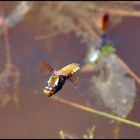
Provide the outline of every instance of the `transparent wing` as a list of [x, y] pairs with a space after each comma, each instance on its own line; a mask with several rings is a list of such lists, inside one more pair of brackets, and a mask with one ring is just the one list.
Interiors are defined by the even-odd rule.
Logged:
[[41, 71], [43, 74], [44, 75], [49, 74], [47, 73], [51, 73], [55, 70], [54, 69], [47, 61], [48, 60], [43, 60], [41, 67]]

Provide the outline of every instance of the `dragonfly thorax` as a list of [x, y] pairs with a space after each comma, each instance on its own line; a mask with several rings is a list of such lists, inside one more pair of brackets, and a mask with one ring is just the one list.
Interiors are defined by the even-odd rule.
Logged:
[[52, 74], [49, 79], [48, 81], [48, 85], [58, 85], [59, 81], [59, 75], [55, 74]]
[[55, 73], [56, 74], [52, 74], [45, 86], [44, 90], [43, 90], [45, 94], [49, 97], [54, 94], [61, 89], [63, 85], [65, 82], [66, 78], [63, 76], [59, 75]]

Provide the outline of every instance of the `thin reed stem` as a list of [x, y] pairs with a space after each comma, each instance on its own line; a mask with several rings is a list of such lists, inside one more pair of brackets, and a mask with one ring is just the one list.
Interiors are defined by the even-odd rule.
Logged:
[[131, 121], [124, 118], [123, 118], [113, 115], [103, 112], [90, 108], [83, 105], [82, 105], [75, 103], [72, 102], [61, 98], [54, 96], [56, 97], [51, 98], [55, 101], [58, 101], [59, 102], [75, 108], [88, 112], [94, 114], [105, 117], [109, 119], [112, 119], [125, 124], [140, 128], [140, 123], [138, 122]]
[[5, 26], [4, 29], [4, 39], [6, 52], [6, 67], [10, 67], [12, 65], [11, 56], [10, 46], [8, 42], [9, 42], [8, 37], [8, 30]]

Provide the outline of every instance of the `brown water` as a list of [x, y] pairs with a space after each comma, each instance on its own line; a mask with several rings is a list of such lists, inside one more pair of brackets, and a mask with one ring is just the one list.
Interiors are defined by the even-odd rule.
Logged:
[[[53, 40], [46, 40], [36, 41], [35, 38], [43, 33], [42, 27], [38, 26], [39, 25], [35, 21], [29, 20], [31, 21], [25, 21], [19, 24], [15, 27], [9, 31], [9, 35], [11, 46], [12, 53], [12, 57], [13, 61], [20, 70], [21, 76], [22, 81], [28, 81], [20, 84], [20, 89], [19, 93], [20, 99], [20, 108], [17, 112], [13, 103], [9, 103], [4, 109], [0, 109], [0, 138], [58, 138], [58, 133], [61, 129], [68, 133], [81, 137], [85, 133], [87, 129], [92, 127], [94, 125], [96, 126], [95, 133], [96, 138], [113, 138], [112, 130], [114, 127], [114, 125], [110, 124], [108, 120], [97, 116], [68, 106], [54, 101], [47, 97], [34, 94], [36, 92], [40, 92], [43, 85], [46, 77], [42, 77], [38, 79], [40, 72], [40, 67], [42, 60], [47, 59], [56, 69], [73, 62], [81, 57], [81, 55], [85, 50], [78, 40], [77, 40], [73, 34], [69, 36], [64, 35], [57, 37]], [[111, 31], [111, 34], [117, 38], [117, 53], [139, 76], [140, 74], [139, 58], [140, 44], [139, 38], [140, 34], [140, 19], [136, 18], [126, 18], [123, 22]], [[63, 98], [68, 99], [76, 103], [85, 104], [85, 100], [78, 93], [69, 83], [66, 83], [64, 87], [57, 95]], [[140, 138], [140, 129], [127, 125], [121, 124], [121, 134], [120, 138]], [[140, 100], [139, 102], [140, 94], [139, 88], [138, 86], [137, 98], [133, 109], [131, 113], [128, 117], [128, 119], [140, 122], [140, 115], [139, 110]], [[0, 62], [1, 66], [3, 66], [5, 59], [4, 49], [1, 45], [1, 53]], [[11, 5], [2, 4], [7, 11]], [[0, 40], [2, 43], [2, 37]]]

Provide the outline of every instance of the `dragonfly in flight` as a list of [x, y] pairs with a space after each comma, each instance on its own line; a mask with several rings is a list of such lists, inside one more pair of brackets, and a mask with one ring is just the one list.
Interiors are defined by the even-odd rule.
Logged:
[[80, 65], [76, 63], [73, 63], [66, 66], [57, 71], [52, 68], [54, 67], [50, 66], [45, 60], [46, 69], [47, 67], [48, 71], [52, 73], [45, 85], [45, 88], [43, 90], [44, 94], [48, 96], [49, 97], [51, 96], [60, 90], [61, 90], [64, 84], [67, 79], [72, 79], [72, 76], [80, 69]]

